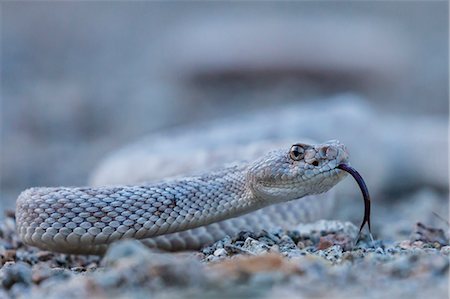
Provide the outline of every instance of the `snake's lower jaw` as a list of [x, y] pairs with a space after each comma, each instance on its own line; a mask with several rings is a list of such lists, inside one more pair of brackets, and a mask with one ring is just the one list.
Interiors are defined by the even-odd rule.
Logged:
[[325, 176], [325, 178], [321, 180], [321, 183], [317, 185], [316, 190], [313, 189], [308, 195], [324, 193], [328, 191], [338, 184], [341, 181], [347, 176], [347, 173], [338, 169], [334, 169], [329, 172], [329, 175]]
[[260, 185], [252, 190], [256, 198], [263, 200], [266, 204], [270, 204], [284, 202], [300, 198], [305, 196], [309, 194], [308, 191], [303, 188], [292, 188], [276, 187]]
[[347, 176], [346, 172], [336, 168], [320, 174], [316, 177], [312, 178], [308, 184], [304, 182], [301, 184], [292, 183], [289, 188], [285, 185], [273, 186], [264, 185], [263, 183], [254, 183], [251, 188], [255, 197], [264, 201], [270, 204], [289, 201], [301, 198], [305, 196], [324, 193], [330, 190]]

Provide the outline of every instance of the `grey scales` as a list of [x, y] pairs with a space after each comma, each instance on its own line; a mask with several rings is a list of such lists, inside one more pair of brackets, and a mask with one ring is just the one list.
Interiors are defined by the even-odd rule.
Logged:
[[321, 218], [332, 205], [333, 197], [331, 192], [325, 193], [346, 176], [345, 172], [335, 167], [342, 163], [348, 163], [349, 156], [346, 147], [338, 141], [333, 140], [322, 144], [310, 144], [300, 143], [262, 155], [253, 162], [233, 165], [207, 173], [132, 186], [74, 187], [47, 187], [31, 188], [22, 192], [17, 199], [16, 216], [18, 233], [25, 243], [42, 249], [59, 252], [81, 254], [103, 254], [111, 243], [117, 240], [129, 238], [138, 239], [150, 246], [170, 250], [195, 249], [213, 242], [227, 235], [246, 229], [263, 229], [271, 226], [298, 220], [310, 221]]

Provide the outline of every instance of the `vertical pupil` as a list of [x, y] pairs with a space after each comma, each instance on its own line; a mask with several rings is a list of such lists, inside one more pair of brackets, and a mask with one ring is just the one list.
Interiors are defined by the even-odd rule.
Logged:
[[297, 160], [301, 157], [304, 152], [303, 148], [299, 146], [296, 145], [291, 148], [291, 157], [296, 160]]
[[300, 154], [300, 152], [298, 146], [295, 146], [292, 150], [294, 157], [298, 157]]

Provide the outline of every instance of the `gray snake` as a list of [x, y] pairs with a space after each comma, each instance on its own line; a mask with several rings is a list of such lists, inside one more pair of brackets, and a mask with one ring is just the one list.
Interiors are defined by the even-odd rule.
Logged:
[[139, 239], [151, 246], [169, 250], [192, 249], [200, 247], [246, 227], [255, 229], [264, 228], [269, 224], [293, 221], [292, 219], [311, 220], [316, 216], [312, 211], [313, 207], [325, 209], [330, 195], [323, 194], [345, 177], [346, 173], [336, 167], [340, 164], [348, 162], [348, 154], [345, 146], [337, 141], [330, 141], [323, 144], [312, 145], [306, 144], [295, 144], [289, 148], [272, 151], [249, 163], [242, 163], [208, 173], [135, 186], [77, 187], [43, 187], [27, 189], [20, 194], [17, 200], [16, 212], [17, 230], [24, 243], [44, 249], [58, 252], [82, 254], [102, 254], [113, 241], [128, 238]]

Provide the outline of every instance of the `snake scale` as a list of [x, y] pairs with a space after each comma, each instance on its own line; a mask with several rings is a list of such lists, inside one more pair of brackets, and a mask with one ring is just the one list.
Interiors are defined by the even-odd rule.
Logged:
[[105, 252], [109, 244], [120, 239], [130, 238], [139, 239], [150, 246], [170, 250], [194, 249], [244, 229], [263, 229], [270, 225], [294, 222], [300, 220], [309, 221], [320, 217], [320, 211], [329, 209], [332, 199], [331, 188], [346, 176], [345, 172], [337, 168], [341, 163], [348, 163], [348, 153], [346, 147], [337, 141], [331, 141], [321, 144], [310, 144], [300, 143], [264, 154], [252, 162], [229, 166], [219, 170], [197, 175], [132, 186], [78, 187], [43, 187], [27, 189], [18, 196], [16, 210], [17, 230], [24, 243], [51, 251], [80, 254], [101, 254]]

